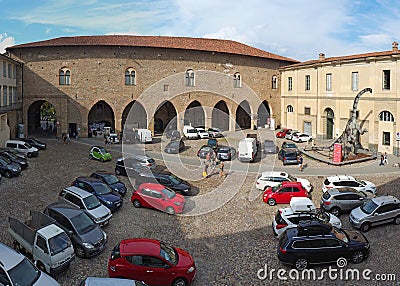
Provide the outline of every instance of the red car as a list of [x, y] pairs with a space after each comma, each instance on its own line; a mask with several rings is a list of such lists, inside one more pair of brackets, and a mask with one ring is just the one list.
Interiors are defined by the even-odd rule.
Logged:
[[123, 240], [115, 246], [108, 261], [108, 269], [109, 277], [117, 277], [142, 281], [151, 286], [185, 286], [190, 285], [194, 278], [196, 273], [196, 268], [194, 260], [189, 253], [179, 248], [172, 247], [160, 241], [154, 239], [140, 238]]
[[286, 129], [282, 129], [277, 132], [276, 137], [279, 138], [285, 138], [287, 132], [292, 130], [293, 129], [284, 128]]
[[185, 203], [185, 198], [181, 195], [176, 193], [172, 190], [160, 184], [152, 183], [143, 183], [135, 190], [134, 190], [132, 195], [131, 200], [134, 206], [138, 208], [142, 206], [145, 207], [152, 208], [167, 212], [169, 214], [182, 213]]
[[302, 185], [301, 182], [284, 182], [274, 187], [269, 187], [264, 191], [263, 198], [263, 202], [267, 203], [271, 206], [277, 204], [289, 204], [292, 197], [307, 197], [311, 198], [311, 195], [307, 191]]

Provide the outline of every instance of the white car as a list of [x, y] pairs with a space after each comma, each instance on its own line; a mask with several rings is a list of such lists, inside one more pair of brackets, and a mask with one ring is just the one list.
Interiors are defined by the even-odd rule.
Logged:
[[313, 139], [312, 136], [309, 135], [304, 133], [296, 133], [292, 136], [291, 140], [292, 140], [299, 143], [311, 141]]
[[211, 127], [213, 128], [208, 128], [208, 132], [210, 136], [210, 137], [215, 138], [223, 137], [223, 135], [220, 129], [219, 128], [215, 128]]
[[210, 136], [208, 132], [208, 131], [203, 128], [199, 127], [197, 127], [195, 128], [197, 132], [200, 139], [202, 139], [207, 138], [207, 140]]
[[286, 228], [292, 227], [296, 227], [301, 220], [315, 220], [327, 223], [328, 222], [333, 226], [340, 229], [342, 226], [341, 222], [339, 218], [331, 214], [320, 209], [317, 209], [313, 203], [309, 198], [301, 197], [293, 197], [290, 202], [290, 207], [284, 208], [279, 209], [276, 214], [273, 220], [272, 224], [272, 228], [274, 233], [278, 238], [283, 233]]
[[357, 191], [368, 192], [373, 193], [371, 194], [376, 194], [376, 185], [371, 182], [363, 180], [359, 180], [351, 176], [345, 175], [338, 175], [334, 176], [330, 176], [325, 179], [322, 188], [325, 193], [328, 189], [337, 188], [350, 187], [357, 190]]
[[256, 182], [256, 188], [264, 191], [267, 187], [273, 187], [278, 185], [283, 182], [287, 181], [296, 182], [301, 182], [302, 186], [309, 192], [311, 192], [313, 187], [312, 187], [310, 182], [307, 179], [297, 178], [291, 175], [286, 172], [278, 172], [273, 171], [269, 172], [263, 172], [258, 178]]
[[285, 139], [287, 139], [291, 140], [293, 135], [297, 133], [301, 133], [299, 131], [295, 130], [291, 130], [287, 132], [285, 136]]
[[119, 136], [115, 133], [110, 133], [109, 138], [113, 144], [117, 144], [121, 141], [119, 141]]

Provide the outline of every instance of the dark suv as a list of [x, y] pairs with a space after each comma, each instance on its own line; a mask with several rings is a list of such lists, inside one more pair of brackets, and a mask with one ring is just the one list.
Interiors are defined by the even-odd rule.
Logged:
[[102, 181], [122, 196], [125, 196], [127, 191], [126, 185], [122, 182], [114, 175], [111, 173], [104, 171], [97, 171], [93, 173], [89, 176], [98, 179]]
[[0, 156], [8, 158], [11, 161], [17, 163], [21, 166], [22, 170], [26, 169], [27, 168], [29, 164], [27, 159], [20, 156], [18, 156], [12, 152], [11, 152], [4, 150], [5, 151], [0, 151]]
[[112, 211], [114, 211], [122, 207], [123, 202], [121, 196], [117, 193], [112, 190], [109, 186], [101, 181], [101, 180], [90, 177], [78, 177], [72, 183], [72, 185], [87, 191], [95, 195], [100, 201], [103, 204], [107, 207]]
[[329, 225], [314, 221], [305, 221], [299, 223], [298, 227], [290, 228], [284, 231], [281, 236], [277, 247], [277, 254], [280, 261], [285, 264], [293, 266], [298, 270], [305, 270], [309, 265], [330, 263], [337, 262], [339, 258], [343, 258], [350, 260], [354, 263], [359, 263], [368, 257], [370, 245], [366, 237], [362, 234], [356, 231], [338, 229]]
[[7, 158], [3, 157], [0, 156], [0, 173], [6, 177], [9, 178], [13, 176], [18, 176], [21, 172], [21, 166], [17, 163], [13, 162]]

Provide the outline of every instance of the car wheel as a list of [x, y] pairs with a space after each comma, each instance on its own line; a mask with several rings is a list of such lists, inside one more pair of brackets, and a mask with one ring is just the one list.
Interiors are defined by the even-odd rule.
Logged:
[[94, 159], [92, 155], [90, 153], [89, 158], [90, 160]]
[[335, 207], [330, 210], [330, 211], [333, 215], [338, 217], [340, 214], [340, 209], [337, 207]]
[[400, 216], [397, 216], [394, 220], [394, 224], [396, 224], [396, 225], [400, 224]]
[[364, 223], [363, 223], [360, 228], [362, 232], [366, 232], [370, 230], [371, 226], [370, 223], [366, 223], [368, 222]]
[[141, 207], [141, 204], [139, 200], [134, 200], [133, 202], [133, 206], [137, 208]]
[[100, 159], [101, 162], [104, 162], [104, 158], [102, 156]]
[[267, 203], [268, 201], [268, 205], [272, 206], [276, 205], [276, 203], [275, 199], [269, 198], [271, 199], [268, 199]]
[[16, 251], [21, 252], [22, 250], [22, 249], [18, 241], [14, 240], [13, 243], [13, 247]]
[[47, 273], [46, 269], [42, 262], [38, 262], [37, 265], [37, 267], [40, 271], [45, 272]]
[[74, 249], [75, 251], [76, 256], [81, 257], [79, 258], [84, 258], [85, 256], [85, 252], [82, 246], [78, 245], [75, 245]]
[[122, 173], [117, 169], [115, 169], [115, 173], [116, 175], [120, 175]]
[[307, 268], [308, 264], [308, 261], [304, 258], [300, 258], [295, 261], [295, 268], [300, 271], [301, 271]]
[[167, 207], [166, 210], [167, 213], [171, 215], [174, 215], [175, 213], [175, 211], [173, 207]]
[[364, 253], [361, 251], [355, 251], [357, 252], [353, 253], [352, 259], [353, 263], [357, 264], [358, 263], [362, 262], [362, 261], [364, 258]]
[[182, 278], [178, 278], [174, 280], [171, 286], [186, 286], [188, 285], [186, 279]]
[[298, 142], [298, 143], [302, 143], [303, 142], [300, 138]]
[[32, 154], [31, 153], [27, 153], [27, 157], [30, 158], [32, 157]]
[[7, 171], [4, 173], [5, 177], [9, 178], [12, 177], [12, 173], [9, 171]]

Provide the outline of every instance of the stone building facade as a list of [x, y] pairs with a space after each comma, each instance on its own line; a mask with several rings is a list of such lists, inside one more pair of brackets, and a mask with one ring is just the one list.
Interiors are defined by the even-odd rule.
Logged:
[[169, 128], [182, 130], [183, 125], [188, 124], [232, 130], [266, 125], [273, 117], [279, 126], [281, 118], [280, 79], [278, 68], [291, 64], [297, 63], [297, 61], [266, 52], [234, 41], [188, 38], [114, 35], [110, 36], [66, 37], [8, 47], [7, 52], [13, 59], [23, 62], [24, 88], [23, 117], [27, 134], [32, 134], [41, 129], [50, 127], [47, 121], [45, 127], [41, 110], [43, 104], [50, 104], [55, 112], [50, 126], [59, 135], [64, 132], [73, 133], [79, 131], [80, 136], [88, 136], [92, 128], [103, 124], [119, 132], [125, 126], [147, 128], [159, 133]]

